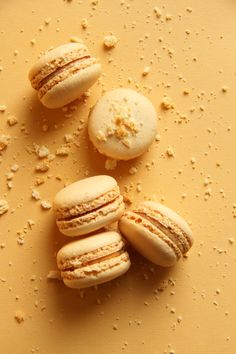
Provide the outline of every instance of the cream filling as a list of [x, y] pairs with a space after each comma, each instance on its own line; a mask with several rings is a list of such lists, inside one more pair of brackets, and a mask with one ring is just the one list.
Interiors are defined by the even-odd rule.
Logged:
[[177, 245], [180, 250], [182, 254], [184, 254], [188, 251], [191, 246], [191, 242], [187, 234], [178, 226], [167, 217], [162, 214], [159, 212], [145, 206], [146, 207], [141, 207], [134, 211], [136, 213], [149, 221], [155, 226], [159, 229], [170, 239]]
[[98, 62], [97, 59], [89, 57], [85, 57], [80, 59], [79, 59], [63, 67], [50, 76], [49, 80], [46, 80], [46, 81], [43, 85], [38, 91], [39, 98], [41, 98], [50, 90], [59, 83], [60, 83], [65, 80], [72, 75], [76, 74], [80, 71]]
[[181, 258], [182, 254], [182, 253], [178, 246], [164, 233], [146, 218], [134, 212], [130, 211], [127, 212], [121, 217], [126, 219], [132, 223], [137, 224], [142, 226], [146, 229], [152, 234], [156, 235], [157, 236], [172, 249], [175, 254], [177, 259]]
[[63, 230], [67, 229], [72, 229], [79, 226], [85, 225], [96, 220], [97, 220], [98, 217], [104, 217], [119, 210], [123, 204], [123, 197], [119, 195], [116, 199], [92, 211], [79, 216], [75, 216], [71, 218], [68, 220], [57, 220], [57, 224], [59, 228], [59, 229]]

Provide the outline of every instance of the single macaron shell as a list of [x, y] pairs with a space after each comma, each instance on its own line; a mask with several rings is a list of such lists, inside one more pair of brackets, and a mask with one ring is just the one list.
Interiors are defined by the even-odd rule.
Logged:
[[88, 124], [88, 131], [90, 139], [100, 153], [117, 160], [128, 160], [137, 157], [146, 152], [153, 141], [157, 133], [157, 115], [154, 107], [149, 99], [133, 90], [124, 88], [118, 88], [110, 91], [103, 95], [90, 112]]
[[97, 80], [101, 73], [101, 66], [97, 59], [91, 57], [86, 46], [81, 43], [69, 43], [57, 47], [44, 53], [39, 60], [31, 69], [29, 73], [29, 79], [33, 88], [38, 91], [38, 96], [43, 105], [49, 108], [56, 108], [61, 107], [73, 101], [78, 98], [90, 88]]
[[78, 181], [67, 186], [57, 193], [54, 199], [54, 208], [56, 216], [56, 222], [60, 231], [65, 235], [70, 236], [80, 236], [99, 229], [112, 223], [120, 218], [124, 211], [124, 206], [123, 197], [121, 196], [119, 187], [115, 179], [106, 175], [98, 175]]
[[157, 202], [145, 201], [140, 204], [134, 211], [126, 211], [121, 218], [119, 222], [119, 229], [124, 236], [135, 249], [146, 258], [155, 264], [166, 267], [174, 265], [191, 247], [193, 243], [193, 236], [190, 228], [186, 221], [171, 209]]
[[100, 233], [93, 236], [72, 242], [60, 249], [57, 255], [57, 261], [58, 267], [61, 272], [61, 277], [65, 285], [72, 288], [85, 288], [107, 282], [124, 274], [130, 268], [130, 260], [125, 248], [125, 243], [120, 234], [115, 231], [107, 231], [109, 232]]

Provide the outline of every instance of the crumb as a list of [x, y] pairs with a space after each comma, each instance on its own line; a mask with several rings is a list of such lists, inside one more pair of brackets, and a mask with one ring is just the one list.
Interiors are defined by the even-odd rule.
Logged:
[[9, 210], [9, 206], [7, 201], [3, 199], [0, 199], [0, 216], [7, 212]]
[[113, 324], [112, 328], [114, 329], [112, 330], [118, 330], [118, 325], [117, 324]]
[[234, 244], [234, 238], [229, 238], [228, 240], [229, 244], [232, 244], [230, 245]]
[[155, 138], [155, 141], [158, 142], [161, 140], [160, 134], [157, 134]]
[[70, 148], [67, 146], [62, 146], [57, 149], [55, 154], [57, 155], [55, 156], [62, 156], [60, 157], [67, 156], [69, 155]]
[[22, 323], [25, 319], [25, 313], [21, 310], [19, 310], [15, 312], [15, 316], [14, 317], [18, 324], [19, 322], [19, 324]]
[[165, 110], [169, 110], [173, 108], [174, 108], [173, 104], [171, 103], [170, 98], [166, 97], [165, 96], [162, 100], [161, 105], [162, 109]]
[[65, 134], [64, 137], [65, 142], [68, 143], [73, 142], [74, 139], [72, 134]]
[[47, 209], [51, 209], [52, 208], [52, 204], [48, 201], [46, 200], [42, 200], [41, 203], [41, 207], [46, 210]]
[[52, 280], [61, 280], [61, 272], [58, 270], [50, 270], [47, 275], [47, 279]]
[[150, 72], [150, 68], [151, 67], [147, 66], [143, 69], [142, 76], [147, 76]]
[[167, 21], [173, 20], [172, 19], [172, 15], [170, 14], [166, 14], [165, 18], [166, 20]]
[[10, 136], [8, 135], [0, 135], [0, 152], [7, 148], [8, 145], [10, 140]]
[[81, 26], [84, 30], [85, 29], [88, 27], [88, 20], [85, 18], [84, 17], [81, 21]]
[[45, 183], [45, 178], [41, 177], [39, 177], [37, 176], [35, 181], [34, 184], [36, 186], [38, 186], [44, 183]]
[[223, 86], [222, 88], [222, 92], [225, 93], [229, 90], [228, 89], [227, 86]]
[[129, 170], [129, 174], [133, 175], [137, 173], [138, 170], [137, 169], [135, 166], [132, 166]]
[[44, 21], [45, 25], [49, 25], [51, 21], [51, 17], [47, 18], [46, 17]]
[[19, 168], [19, 165], [17, 164], [13, 164], [11, 167], [11, 171], [13, 172], [17, 172]]
[[32, 219], [28, 219], [27, 222], [28, 225], [31, 230], [32, 228], [35, 224], [35, 223]]
[[4, 113], [7, 108], [7, 106], [5, 105], [0, 105], [0, 112]]
[[192, 157], [190, 161], [192, 163], [190, 164], [195, 164], [196, 162], [196, 158]]
[[166, 151], [166, 153], [168, 157], [174, 157], [174, 149], [172, 147], [168, 147]]
[[108, 158], [107, 157], [105, 164], [105, 169], [108, 170], [114, 170], [117, 166], [117, 160], [112, 159]]
[[32, 199], [39, 200], [41, 199], [40, 194], [37, 190], [33, 189], [32, 190], [31, 195]]
[[30, 40], [30, 43], [32, 46], [35, 45], [36, 41], [36, 39], [34, 38]]
[[104, 37], [104, 42], [103, 40], [104, 46], [108, 49], [110, 49], [115, 47], [118, 41], [117, 37], [113, 35], [108, 35]]
[[9, 126], [13, 126], [17, 124], [18, 123], [18, 119], [14, 116], [12, 116], [14, 115], [10, 116], [7, 118], [7, 122]]
[[14, 176], [14, 173], [13, 172], [10, 172], [6, 173], [6, 179], [8, 180], [12, 180]]
[[80, 37], [73, 36], [71, 37], [70, 38], [70, 42], [75, 43], [83, 43], [82, 39], [78, 38]]
[[189, 95], [190, 92], [189, 89], [184, 89], [183, 92], [184, 95]]
[[36, 172], [45, 172], [49, 170], [49, 165], [48, 163], [44, 161], [44, 162], [37, 164], [35, 168]]
[[160, 8], [156, 7], [154, 7], [154, 9], [153, 9], [155, 14], [157, 18], [160, 18], [162, 16], [162, 12]]
[[127, 194], [124, 194], [123, 197], [124, 203], [128, 204], [126, 205], [131, 205], [133, 202], [133, 198]]
[[49, 154], [49, 150], [46, 146], [42, 145], [41, 148], [40, 146], [37, 152], [39, 158], [44, 158], [48, 156]]

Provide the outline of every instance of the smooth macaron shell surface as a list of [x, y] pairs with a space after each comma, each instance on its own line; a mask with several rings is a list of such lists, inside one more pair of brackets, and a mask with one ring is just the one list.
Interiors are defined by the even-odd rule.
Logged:
[[193, 243], [193, 237], [192, 232], [186, 221], [171, 209], [159, 203], [153, 202], [143, 202], [134, 211], [126, 211], [119, 222], [119, 229], [132, 246], [141, 254], [155, 264], [166, 267], [172, 266], [189, 250]]
[[57, 193], [54, 199], [54, 208], [56, 215], [56, 222], [60, 231], [67, 236], [79, 236], [87, 234], [99, 229], [112, 223], [120, 218], [124, 211], [124, 203], [117, 183], [115, 179], [106, 175], [98, 175], [78, 181], [66, 187]]
[[38, 91], [38, 96], [41, 102], [48, 108], [57, 108], [69, 103], [78, 98], [92, 86], [101, 74], [101, 66], [97, 59], [91, 57], [86, 46], [81, 43], [69, 43], [55, 48], [45, 53], [32, 68], [29, 73], [29, 78], [33, 87]]
[[125, 249], [125, 245], [124, 241], [119, 233], [114, 231], [107, 231], [109, 232], [100, 233], [84, 239], [72, 242], [64, 246], [57, 254], [57, 263], [60, 270], [63, 281], [68, 287], [75, 288], [84, 288], [100, 284], [109, 281], [122, 275], [129, 269], [130, 265], [129, 256]]
[[149, 99], [133, 90], [124, 88], [118, 88], [110, 91], [103, 95], [90, 112], [88, 124], [88, 130], [90, 139], [100, 153], [117, 160], [128, 160], [137, 157], [146, 152], [156, 136], [157, 130], [157, 115], [154, 107]]

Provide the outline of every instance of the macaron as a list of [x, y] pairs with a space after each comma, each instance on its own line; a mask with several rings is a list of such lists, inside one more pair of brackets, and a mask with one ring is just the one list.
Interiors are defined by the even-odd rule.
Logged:
[[73, 101], [78, 98], [90, 88], [94, 84], [101, 74], [101, 66], [97, 59], [91, 56], [86, 46], [82, 43], [67, 43], [69, 44], [62, 45], [48, 51], [42, 55], [38, 62], [36, 62], [29, 72], [29, 79], [33, 88], [38, 91], [38, 97], [44, 106], [51, 108], [59, 108]]
[[60, 231], [65, 235], [70, 236], [79, 236], [84, 235], [108, 225], [118, 220], [124, 212], [124, 206], [123, 197], [121, 196], [119, 187], [115, 179], [106, 175], [99, 175], [80, 180], [65, 187], [56, 194], [54, 201], [54, 208], [56, 216], [56, 222]]
[[116, 160], [128, 160], [139, 156], [146, 152], [152, 143], [157, 133], [157, 115], [154, 107], [149, 99], [133, 90], [124, 88], [119, 88], [107, 92], [95, 105], [90, 112], [88, 124], [88, 128], [89, 138], [100, 153]]
[[107, 282], [124, 274], [130, 268], [130, 260], [125, 248], [125, 243], [119, 233], [115, 231], [107, 231], [109, 232], [100, 233], [93, 236], [72, 242], [60, 249], [57, 255], [57, 261], [58, 267], [61, 272], [61, 277], [65, 285], [72, 288], [85, 288]]
[[137, 208], [131, 211], [126, 211], [121, 218], [119, 222], [119, 229], [124, 236], [137, 251], [153, 263], [165, 267], [173, 266], [191, 247], [193, 243], [193, 235], [191, 230], [186, 221], [171, 209], [157, 202], [146, 201], [141, 203]]

